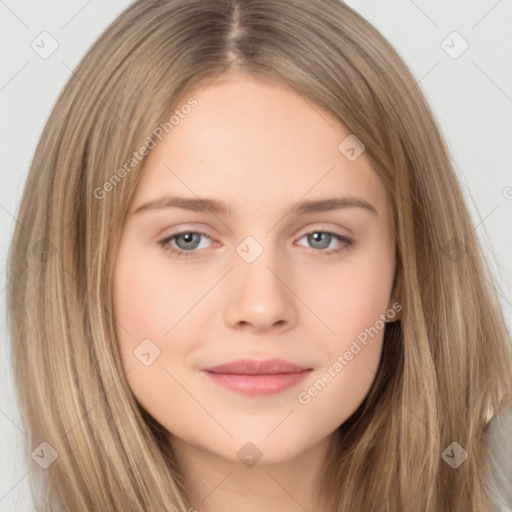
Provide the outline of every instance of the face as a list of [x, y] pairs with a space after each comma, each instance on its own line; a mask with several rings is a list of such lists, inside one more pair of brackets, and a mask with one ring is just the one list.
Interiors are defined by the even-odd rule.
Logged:
[[[330, 436], [360, 405], [372, 385], [380, 362], [385, 312], [398, 316], [392, 289], [395, 259], [389, 200], [386, 191], [364, 152], [354, 160], [353, 153], [338, 148], [351, 132], [328, 113], [290, 89], [233, 73], [218, 78], [205, 89], [198, 87], [188, 92], [199, 102], [148, 154], [142, 176], [125, 221], [115, 272], [114, 304], [120, 350], [129, 385], [139, 403], [170, 433], [168, 437], [236, 462], [252, 442], [267, 463], [288, 460]], [[239, 360], [251, 360], [247, 363], [215, 368]]]

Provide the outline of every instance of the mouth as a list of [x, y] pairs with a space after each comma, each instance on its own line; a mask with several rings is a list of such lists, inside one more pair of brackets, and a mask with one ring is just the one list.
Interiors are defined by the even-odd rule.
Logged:
[[202, 369], [203, 373], [218, 384], [235, 392], [255, 396], [264, 396], [276, 394], [296, 385], [309, 375], [312, 369], [294, 364], [290, 362], [277, 359], [260, 361], [244, 359], [224, 364]]

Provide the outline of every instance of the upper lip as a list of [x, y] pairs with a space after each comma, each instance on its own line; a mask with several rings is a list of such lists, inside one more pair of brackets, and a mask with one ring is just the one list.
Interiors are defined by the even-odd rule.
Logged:
[[279, 359], [256, 360], [248, 359], [239, 359], [223, 364], [206, 368], [202, 370], [214, 373], [229, 374], [242, 374], [251, 375], [274, 374], [297, 373], [312, 369], [305, 367], [283, 360]]

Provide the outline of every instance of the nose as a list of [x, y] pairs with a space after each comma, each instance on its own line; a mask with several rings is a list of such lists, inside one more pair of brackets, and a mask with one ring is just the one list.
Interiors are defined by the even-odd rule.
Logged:
[[224, 319], [227, 325], [232, 328], [261, 332], [270, 329], [281, 331], [291, 329], [297, 322], [297, 305], [298, 299], [293, 292], [293, 286], [289, 282], [291, 273], [283, 271], [269, 251], [265, 251], [255, 262], [248, 263], [236, 255], [234, 262], [234, 267], [226, 283], [227, 293], [227, 298], [224, 311]]

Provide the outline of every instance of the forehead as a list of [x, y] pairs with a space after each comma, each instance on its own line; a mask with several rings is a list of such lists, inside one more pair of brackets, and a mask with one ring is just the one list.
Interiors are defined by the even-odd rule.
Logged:
[[134, 198], [138, 201], [154, 199], [163, 194], [221, 198], [230, 203], [235, 213], [253, 202], [261, 204], [293, 203], [303, 199], [339, 195], [359, 196], [378, 204], [382, 210], [387, 200], [384, 188], [365, 153], [351, 162], [339, 147], [352, 134], [338, 119], [290, 87], [258, 80], [250, 76], [231, 73], [220, 77], [207, 85], [199, 85], [189, 90], [183, 97], [183, 104], [192, 96], [198, 104], [180, 116], [180, 120], [147, 155], [142, 177]]

